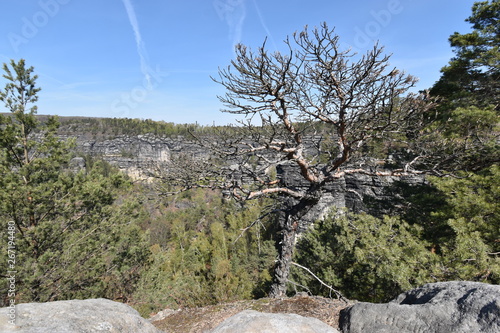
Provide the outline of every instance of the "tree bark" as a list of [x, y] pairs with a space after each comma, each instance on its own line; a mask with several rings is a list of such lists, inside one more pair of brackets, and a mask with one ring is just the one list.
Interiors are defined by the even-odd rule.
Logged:
[[287, 283], [295, 245], [295, 238], [298, 221], [293, 218], [288, 211], [280, 213], [278, 224], [280, 229], [276, 240], [276, 247], [278, 251], [278, 257], [275, 265], [272, 285], [270, 290], [269, 297], [274, 298], [280, 298], [286, 296]]
[[299, 201], [289, 198], [284, 203], [284, 208], [280, 213], [278, 220], [278, 231], [276, 239], [276, 247], [278, 251], [278, 255], [274, 269], [273, 280], [268, 297], [275, 298], [280, 298], [286, 296], [287, 283], [294, 252], [296, 235], [299, 222], [307, 213], [307, 212], [319, 202], [321, 196], [321, 192], [316, 184], [313, 184], [306, 195]]

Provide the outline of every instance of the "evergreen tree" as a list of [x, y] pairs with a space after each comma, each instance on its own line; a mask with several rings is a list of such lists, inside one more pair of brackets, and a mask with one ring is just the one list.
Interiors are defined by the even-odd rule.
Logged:
[[496, 163], [500, 160], [500, 153], [498, 136], [499, 130], [500, 84], [500, 0], [495, 0], [475, 2], [472, 8], [472, 15], [465, 20], [472, 24], [473, 32], [462, 34], [456, 32], [449, 37], [450, 44], [454, 49], [455, 55], [441, 71], [442, 75], [430, 91], [432, 95], [438, 97], [441, 102], [436, 109], [436, 115], [439, 121], [429, 127], [427, 135], [423, 136], [424, 140], [415, 143], [418, 147], [423, 147], [427, 154], [436, 156], [433, 160], [434, 165], [447, 164], [452, 165], [454, 170], [466, 170], [475, 172]]
[[[135, 298], [146, 304], [138, 309], [144, 314], [166, 307], [174, 308], [186, 306], [200, 306], [262, 296], [270, 283], [272, 266], [275, 255], [273, 243], [260, 225], [242, 232], [251, 222], [258, 218], [262, 205], [242, 207], [231, 202], [221, 201], [218, 193], [203, 189], [196, 189], [174, 199], [172, 205], [180, 208], [167, 208], [160, 220], [155, 222], [154, 232], [162, 234], [161, 244], [152, 244], [153, 261], [149, 269], [142, 276]], [[168, 230], [162, 232], [159, 225]]]
[[498, 203], [500, 199], [500, 169], [498, 165], [494, 165], [477, 173], [461, 178], [433, 178], [432, 181], [445, 198], [447, 204], [442, 209], [434, 211], [430, 217], [431, 223], [444, 226], [449, 230], [448, 237], [441, 237], [441, 244], [437, 244], [437, 253], [441, 255], [441, 266], [440, 279], [447, 280], [474, 280], [492, 283], [500, 284], [500, 209]]
[[[379, 218], [365, 214], [359, 215], [350, 213], [332, 214], [323, 221], [319, 221], [300, 239], [295, 260], [300, 264], [309, 268], [323, 281], [342, 291], [347, 297], [365, 301], [385, 301], [393, 298], [401, 292], [426, 283], [455, 280], [467, 280], [498, 284], [500, 280], [500, 212], [498, 204], [500, 197], [500, 169], [497, 164], [476, 173], [462, 173], [463, 177], [431, 178], [425, 194], [420, 187], [420, 192], [407, 200], [405, 209], [411, 209], [405, 216], [406, 220], [398, 216], [386, 216]], [[331, 292], [303, 271], [294, 267], [292, 277], [295, 282], [308, 288], [314, 294], [327, 295]]]
[[442, 70], [442, 75], [440, 79], [431, 90], [431, 94], [440, 96], [445, 99], [447, 108], [452, 109], [462, 106], [468, 107], [472, 105], [482, 108], [492, 105], [498, 112], [500, 104], [500, 4], [499, 0], [475, 2], [472, 8], [472, 15], [465, 20], [472, 24], [473, 32], [462, 34], [456, 32], [450, 36], [449, 41], [456, 55]]
[[[23, 59], [18, 62], [11, 61], [10, 66], [4, 65], [6, 84], [5, 89], [0, 91], [0, 99], [11, 113], [0, 118], [0, 222], [5, 231], [9, 225], [15, 224], [16, 278], [16, 297], [19, 302], [36, 301], [40, 302], [72, 298], [105, 297], [113, 298], [125, 297], [132, 292], [133, 285], [141, 268], [145, 265], [148, 253], [144, 234], [133, 222], [139, 208], [133, 202], [123, 203], [118, 207], [114, 206], [118, 193], [131, 185], [121, 174], [108, 172], [109, 168], [102, 163], [96, 163], [76, 173], [69, 170], [70, 150], [73, 145], [71, 141], [59, 140], [55, 135], [58, 125], [57, 119], [49, 118], [46, 123], [40, 123], [35, 116], [38, 89], [32, 67], [27, 68]], [[2, 261], [0, 265], [2, 272], [7, 272], [6, 263]], [[2, 296], [7, 295], [2, 284]], [[2, 236], [2, 244], [8, 240]], [[2, 253], [8, 248], [2, 245]]]
[[[341, 211], [334, 212], [322, 221], [318, 221], [313, 228], [300, 239], [295, 259], [299, 264], [308, 268], [324, 282], [343, 292], [346, 297], [359, 300], [377, 302], [389, 300], [404, 291], [420, 285], [424, 283], [433, 281], [432, 277], [436, 270], [437, 257], [428, 249], [426, 241], [420, 238], [422, 229], [416, 226], [411, 226], [397, 217], [388, 217], [378, 218], [364, 214], [358, 215]], [[305, 286], [314, 294], [329, 295], [331, 291], [320, 284], [307, 273], [295, 266], [292, 271], [292, 279], [299, 284]]]

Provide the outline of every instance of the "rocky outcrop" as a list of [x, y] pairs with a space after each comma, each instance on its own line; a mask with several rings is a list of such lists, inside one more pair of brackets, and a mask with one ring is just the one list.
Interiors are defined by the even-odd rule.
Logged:
[[220, 325], [226, 320], [245, 310], [252, 310], [269, 314], [295, 314], [304, 317], [315, 318], [333, 328], [338, 329], [338, 319], [340, 311], [353, 303], [346, 303], [341, 300], [316, 296], [310, 297], [303, 294], [298, 294], [294, 297], [286, 298], [266, 298], [247, 300], [239, 300], [226, 303], [221, 303], [193, 308], [182, 308], [175, 310], [166, 309], [149, 319], [157, 328], [166, 332], [193, 333], [205, 333], [210, 332]]
[[[424, 175], [388, 176], [375, 176], [357, 173], [347, 174], [333, 182], [325, 184], [323, 195], [318, 203], [312, 210], [303, 217], [299, 226], [300, 233], [317, 220], [322, 218], [330, 211], [332, 207], [341, 208], [347, 208], [351, 211], [357, 213], [364, 212], [379, 216], [388, 213], [387, 209], [394, 209], [394, 204], [398, 199], [400, 188], [403, 183], [405, 187], [414, 187], [422, 185], [426, 183]], [[284, 164], [279, 166], [277, 170], [278, 177], [284, 185], [294, 190], [300, 190], [305, 191], [310, 185], [300, 174], [296, 166]]]
[[[387, 304], [357, 303], [344, 309], [345, 305], [330, 299], [299, 297], [282, 300], [271, 299], [266, 302], [255, 300], [251, 305], [240, 302], [195, 309], [169, 310], [160, 317], [149, 321], [141, 317], [135, 310], [124, 304], [102, 299], [77, 300], [40, 303], [19, 304], [14, 309], [4, 308], [0, 309], [0, 332], [40, 333], [123, 332], [159, 333], [164, 332], [206, 332], [219, 333], [286, 332], [363, 333], [367, 332], [374, 333], [495, 333], [500, 332], [500, 286], [466, 281], [428, 284], [402, 294]], [[223, 308], [232, 313], [218, 320], [224, 314], [217, 314]], [[340, 309], [340, 331], [335, 328]], [[15, 325], [8, 323], [11, 314], [15, 315]], [[162, 325], [169, 318], [177, 324]], [[211, 319], [216, 320], [214, 325], [202, 323]], [[255, 306], [259, 308], [259, 312], [248, 309]], [[190, 320], [193, 322], [187, 326], [180, 325]], [[149, 322], [155, 321], [156, 328]], [[288, 313], [269, 313], [283, 311]]]
[[251, 310], [245, 310], [231, 317], [211, 331], [213, 333], [274, 333], [338, 333], [337, 330], [315, 318], [301, 316], [294, 314], [286, 314], [264, 313]]
[[473, 282], [465, 282], [445, 282], [429, 284], [402, 294], [388, 304], [358, 303], [341, 311], [340, 327], [344, 333], [359, 333], [363, 332], [382, 333], [420, 332], [433, 333], [443, 333], [447, 332], [462, 333], [480, 332], [485, 333], [493, 333], [500, 332], [500, 286]]
[[[43, 303], [29, 303], [16, 305], [14, 310], [7, 308], [0, 309], [0, 332], [33, 333], [87, 333], [102, 332], [125, 333], [162, 333], [129, 306], [124, 304], [104, 299], [89, 299], [87, 300], [74, 300]], [[15, 326], [10, 321], [13, 314], [15, 318]]]
[[144, 178], [148, 173], [152, 165], [163, 162], [168, 161], [173, 154], [184, 153], [196, 158], [206, 157], [207, 151], [191, 140], [182, 136], [172, 137], [159, 137], [154, 135], [120, 136], [104, 139], [94, 139], [81, 135], [73, 137], [76, 139], [76, 149], [79, 153], [87, 155], [101, 158], [135, 178]]
[[[155, 166], [167, 161], [179, 154], [183, 154], [195, 159], [204, 159], [209, 157], [210, 152], [192, 139], [184, 136], [160, 137], [152, 134], [132, 136], [125, 135], [106, 138], [94, 138], [81, 134], [75, 136], [77, 151], [83, 154], [102, 158], [134, 178], [146, 178], [155, 172]], [[299, 227], [299, 231], [305, 230], [310, 224], [326, 215], [331, 207], [346, 207], [355, 212], [363, 211], [377, 215], [385, 213], [379, 206], [372, 210], [365, 204], [367, 197], [370, 202], [388, 202], [394, 200], [394, 194], [390, 190], [391, 186], [399, 182], [403, 182], [410, 186], [424, 183], [424, 178], [420, 176], [392, 177], [382, 176], [372, 176], [360, 174], [348, 174], [333, 182], [326, 184], [324, 194], [317, 206], [303, 218], [303, 222]], [[305, 190], [310, 184], [305, 181], [294, 163], [289, 164], [285, 163], [278, 166], [276, 170], [278, 176], [284, 185], [292, 189]], [[82, 158], [77, 158], [72, 161], [72, 169], [82, 167]], [[377, 168], [377, 161], [367, 161], [366, 168]], [[307, 149], [314, 149], [313, 139], [320, 140], [316, 138], [308, 138]], [[242, 177], [241, 182], [250, 181]], [[230, 161], [225, 161], [230, 165]]]

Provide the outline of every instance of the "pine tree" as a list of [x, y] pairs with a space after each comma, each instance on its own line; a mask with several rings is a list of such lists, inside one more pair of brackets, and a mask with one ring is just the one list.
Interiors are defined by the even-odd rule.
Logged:
[[[331, 285], [335, 289], [342, 291], [346, 297], [366, 301], [387, 301], [402, 292], [432, 280], [431, 276], [436, 269], [437, 258], [428, 248], [428, 244], [420, 236], [422, 229], [417, 226], [411, 226], [400, 218], [387, 216], [379, 218], [364, 214], [359, 215], [340, 211], [335, 211], [324, 220], [317, 222], [312, 230], [306, 233], [299, 241], [297, 254], [295, 258], [299, 264], [308, 268], [327, 284]], [[303, 271], [294, 267], [292, 276], [296, 283], [307, 287], [314, 294], [329, 295], [330, 290], [325, 288], [309, 275]]]
[[[174, 199], [174, 205], [181, 207], [169, 212], [164, 212], [162, 217], [154, 223], [155, 233], [161, 233], [163, 237], [155, 240], [164, 242], [152, 245], [153, 262], [148, 270], [142, 276], [135, 298], [149, 305], [141, 307], [140, 312], [146, 313], [166, 307], [199, 306], [263, 296], [271, 279], [270, 273], [275, 256], [272, 240], [266, 237], [261, 225], [242, 232], [251, 222], [258, 218], [262, 205], [241, 207], [230, 202], [213, 199], [221, 194], [207, 190], [196, 189]], [[161, 226], [168, 230], [160, 232]]]
[[[148, 252], [144, 233], [134, 224], [134, 217], [139, 210], [135, 202], [126, 202], [117, 207], [114, 202], [120, 192], [131, 185], [123, 175], [113, 172], [101, 161], [75, 173], [68, 168], [73, 141], [56, 138], [57, 119], [51, 118], [45, 123], [40, 123], [36, 117], [37, 107], [33, 104], [38, 100], [36, 82], [37, 76], [33, 74], [33, 67], [26, 68], [24, 60], [18, 62], [11, 61], [10, 66], [4, 65], [6, 84], [5, 89], [0, 91], [0, 99], [11, 113], [0, 118], [0, 220], [2, 228], [6, 231], [9, 225], [15, 225], [16, 277], [16, 297], [19, 302], [35, 301], [39, 302], [73, 298], [102, 297], [117, 298], [131, 294], [141, 268], [146, 264]], [[0, 265], [2, 272], [8, 272], [3, 261]], [[7, 295], [2, 284], [2, 296]], [[5, 252], [7, 247], [3, 245], [1, 251]], [[2, 245], [8, 239], [2, 237]]]
[[494, 165], [481, 171], [462, 178], [433, 178], [432, 181], [445, 196], [447, 204], [445, 209], [435, 211], [431, 217], [434, 224], [446, 226], [451, 232], [451, 237], [443, 237], [439, 249], [442, 259], [441, 279], [448, 280], [473, 280], [498, 284], [500, 280], [500, 209], [498, 203], [500, 199], [500, 169], [498, 165]]
[[500, 105], [500, 30], [499, 26], [500, 14], [500, 1], [496, 0], [474, 2], [471, 16], [465, 20], [472, 24], [472, 32], [463, 34], [456, 32], [450, 36], [449, 41], [454, 50], [456, 56], [450, 60], [449, 64], [442, 69], [442, 75], [440, 79], [431, 89], [431, 93], [445, 99], [447, 107], [452, 109], [457, 107], [473, 105], [482, 108], [492, 105], [498, 112]]

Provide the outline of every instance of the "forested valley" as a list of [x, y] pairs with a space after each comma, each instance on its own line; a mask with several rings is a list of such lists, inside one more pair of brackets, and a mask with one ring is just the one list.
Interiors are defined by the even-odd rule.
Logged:
[[[387, 67], [385, 57], [374, 51], [354, 65], [341, 62], [343, 53], [335, 49], [336, 38], [327, 27], [295, 35], [300, 62], [269, 54], [262, 48], [254, 54], [241, 45], [234, 65], [242, 77], [223, 71], [218, 81], [230, 91], [222, 100], [235, 115], [259, 115], [262, 126], [242, 121], [239, 126], [205, 126], [134, 119], [62, 118], [38, 115], [36, 101], [43, 96], [36, 82], [36, 70], [20, 59], [4, 65], [0, 100], [5, 106], [0, 117], [0, 221], [2, 226], [1, 257], [7, 259], [15, 248], [15, 262], [1, 259], [1, 274], [16, 269], [16, 303], [104, 297], [128, 303], [144, 315], [166, 308], [190, 307], [271, 296], [292, 295], [298, 292], [366, 301], [387, 301], [401, 292], [429, 282], [463, 280], [500, 284], [500, 177], [499, 158], [500, 60], [499, 1], [476, 2], [468, 19], [472, 32], [449, 37], [455, 55], [443, 69], [439, 80], [425, 94], [403, 96], [414, 79]], [[200, 161], [181, 153], [152, 171], [147, 180], [133, 178], [98, 156], [81, 156], [72, 137], [75, 132], [96, 140], [125, 136], [181, 137], [196, 140], [213, 153], [213, 159]], [[369, 209], [355, 211], [336, 206], [309, 227], [298, 230], [297, 223], [321, 198], [324, 185], [345, 176], [349, 172], [367, 176], [386, 175], [393, 177], [413, 173], [426, 179], [418, 186], [393, 181], [389, 197], [364, 203]], [[346, 87], [324, 74], [332, 63], [354, 77], [345, 86], [367, 86], [353, 91], [370, 97], [386, 88], [387, 94], [362, 113], [347, 113], [346, 127], [336, 127], [346, 116], [339, 112], [336, 119], [317, 105], [323, 91], [335, 107], [358, 110], [363, 108], [346, 104], [338, 92]], [[297, 174], [306, 180], [305, 189], [287, 186], [278, 168], [294, 163]], [[9, 285], [6, 276], [2, 276], [0, 306], [6, 306]], [[303, 87], [312, 83], [332, 87], [331, 92], [312, 87], [313, 95], [309, 100]], [[307, 110], [303, 117], [293, 118], [283, 106], [286, 101], [291, 109]], [[76, 156], [85, 159], [85, 166], [74, 169], [70, 163]], [[300, 65], [307, 69], [300, 84], [283, 83], [298, 79]], [[314, 68], [306, 62], [312, 49], [317, 57]], [[297, 99], [291, 102], [277, 93], [281, 89]], [[260, 155], [260, 145], [278, 155]], [[313, 138], [310, 150], [304, 149], [304, 138]], [[262, 108], [251, 109], [247, 106], [262, 102]], [[361, 165], [361, 161], [375, 161], [373, 165]], [[283, 247], [290, 240], [293, 249]], [[276, 112], [269, 117], [263, 110]]]

